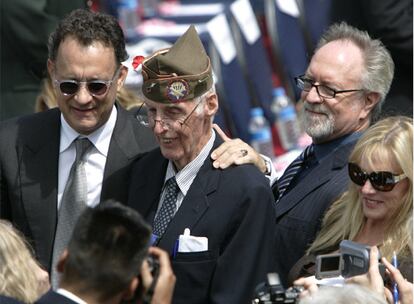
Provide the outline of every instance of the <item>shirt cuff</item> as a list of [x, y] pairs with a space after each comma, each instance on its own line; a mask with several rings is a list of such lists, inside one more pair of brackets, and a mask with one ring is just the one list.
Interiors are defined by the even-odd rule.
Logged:
[[267, 156], [260, 154], [260, 155], [263, 159], [265, 162], [266, 168], [265, 177], [269, 179], [270, 186], [274, 185], [273, 184], [277, 179], [276, 170], [273, 164], [272, 159]]

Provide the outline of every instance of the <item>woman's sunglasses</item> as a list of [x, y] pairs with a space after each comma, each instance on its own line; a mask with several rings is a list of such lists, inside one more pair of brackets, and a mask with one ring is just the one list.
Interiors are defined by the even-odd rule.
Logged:
[[379, 191], [387, 192], [392, 190], [397, 183], [406, 178], [406, 174], [397, 175], [387, 171], [383, 171], [367, 173], [363, 171], [359, 166], [354, 163], [348, 163], [348, 171], [350, 179], [356, 184], [360, 186], [363, 186], [369, 178], [371, 184], [373, 188]]
[[54, 80], [55, 84], [58, 86], [61, 93], [66, 96], [70, 96], [75, 94], [80, 90], [81, 85], [85, 85], [89, 93], [93, 96], [101, 96], [107, 93], [108, 90], [114, 80], [118, 74], [120, 68], [118, 68], [115, 73], [111, 80], [95, 80], [87, 81], [65, 80]]

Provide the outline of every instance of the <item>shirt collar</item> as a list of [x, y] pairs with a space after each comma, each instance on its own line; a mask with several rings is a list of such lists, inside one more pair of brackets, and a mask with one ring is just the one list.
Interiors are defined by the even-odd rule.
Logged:
[[209, 153], [213, 146], [216, 136], [214, 131], [212, 129], [210, 139], [202, 149], [195, 159], [194, 159], [182, 169], [178, 172], [176, 172], [172, 161], [170, 160], [168, 164], [165, 178], [164, 183], [170, 178], [174, 176], [176, 177], [177, 184], [180, 190], [185, 197], [191, 185], [202, 165], [209, 155]]
[[348, 134], [328, 142], [319, 144], [313, 144], [314, 146], [314, 154], [317, 160], [319, 161], [326, 156], [337, 149], [341, 146], [345, 145], [355, 140], [359, 139], [359, 138], [362, 134], [362, 132], [353, 132], [355, 133]]
[[87, 304], [87, 302], [86, 302], [74, 294], [65, 289], [61, 288], [58, 288], [56, 291], [56, 293], [60, 294], [67, 298], [68, 298], [73, 301], [79, 304]]
[[73, 129], [67, 122], [62, 113], [60, 118], [61, 120], [60, 152], [61, 153], [67, 149], [76, 138], [80, 136], [88, 138], [93, 144], [98, 151], [102, 154], [106, 156], [108, 152], [111, 138], [116, 123], [117, 117], [117, 111], [116, 106], [113, 106], [110, 116], [107, 122], [102, 126], [87, 136], [84, 136]]

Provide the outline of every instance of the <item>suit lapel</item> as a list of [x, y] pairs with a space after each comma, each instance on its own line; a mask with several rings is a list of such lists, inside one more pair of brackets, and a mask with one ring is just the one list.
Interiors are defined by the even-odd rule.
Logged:
[[[302, 201], [302, 199], [329, 181], [335, 173], [346, 165], [349, 153], [355, 143], [353, 141], [352, 143], [342, 146], [329, 155], [305, 177], [303, 181], [298, 184], [285, 195], [276, 207], [276, 218], [278, 219]], [[317, 176], [314, 172], [318, 172]]]
[[149, 163], [144, 164], [145, 168], [143, 171], [141, 165], [138, 169], [138, 178], [134, 180], [130, 187], [133, 187], [134, 194], [130, 195], [129, 199], [133, 198], [137, 200], [136, 202], [130, 202], [140, 214], [144, 215], [147, 221], [152, 225], [157, 208], [163, 184], [165, 178], [166, 168], [169, 161], [163, 158], [159, 149], [158, 149], [152, 153], [157, 153], [151, 159], [147, 158], [144, 160]]
[[20, 161], [19, 165], [22, 201], [29, 226], [35, 242], [36, 251], [42, 259], [49, 260], [51, 253], [57, 219], [57, 198], [58, 176], [58, 165], [60, 134], [60, 111], [51, 110], [50, 115], [42, 117], [40, 129], [36, 127], [37, 136], [26, 136], [20, 146], [22, 150], [18, 151]]
[[118, 112], [115, 127], [112, 134], [108, 152], [107, 161], [105, 165], [104, 175], [104, 179], [115, 172], [121, 167], [125, 165], [141, 151], [135, 139], [135, 135], [133, 131], [133, 127], [130, 121], [127, 116], [127, 112], [120, 106], [117, 106], [117, 110]]

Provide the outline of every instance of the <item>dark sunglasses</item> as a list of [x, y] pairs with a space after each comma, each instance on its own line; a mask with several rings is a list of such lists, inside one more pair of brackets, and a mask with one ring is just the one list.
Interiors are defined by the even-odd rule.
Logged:
[[369, 178], [371, 184], [373, 188], [379, 191], [388, 192], [392, 190], [397, 183], [406, 178], [405, 174], [398, 175], [387, 171], [383, 171], [367, 173], [363, 171], [359, 166], [354, 163], [348, 163], [348, 171], [350, 179], [356, 184], [360, 186], [363, 186]]
[[89, 93], [93, 96], [101, 96], [107, 93], [112, 83], [118, 74], [120, 69], [118, 68], [115, 73], [111, 80], [95, 80], [87, 81], [65, 80], [54, 80], [55, 83], [59, 88], [62, 94], [66, 96], [70, 96], [75, 94], [80, 90], [81, 85], [85, 85]]

